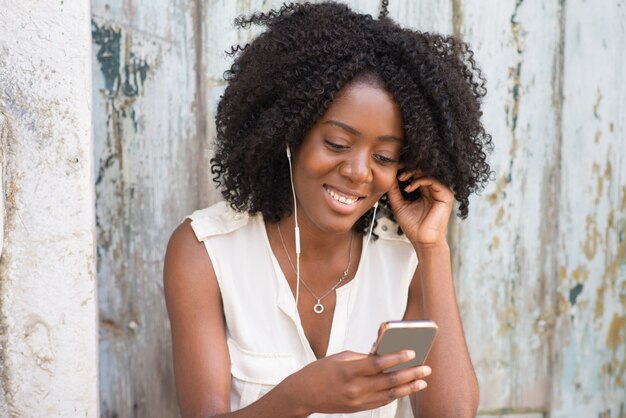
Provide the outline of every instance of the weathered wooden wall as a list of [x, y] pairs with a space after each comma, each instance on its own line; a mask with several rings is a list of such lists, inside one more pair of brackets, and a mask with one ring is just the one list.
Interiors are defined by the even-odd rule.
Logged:
[[557, 319], [553, 344], [553, 369], [552, 396], [557, 417], [566, 417], [574, 404], [580, 416], [626, 417], [626, 127], [626, 1], [603, 1], [597, 3], [573, 2], [565, 7], [563, 90], [560, 156], [561, 169], [558, 193], [558, 236], [555, 244], [559, 269]]
[[175, 225], [190, 211], [204, 202], [199, 197], [207, 186], [200, 177], [204, 164], [200, 136], [201, 101], [196, 64], [197, 25], [196, 4], [191, 1], [92, 1], [92, 28], [94, 87], [93, 107], [95, 154], [96, 229], [97, 236], [100, 333], [100, 381], [101, 417], [164, 417], [177, 415], [173, 389], [169, 332], [162, 292], [162, 263], [168, 237]]
[[560, 95], [562, 73], [560, 19], [561, 7], [558, 2], [538, 0], [495, 2], [479, 0], [464, 0], [457, 5], [456, 31], [475, 48], [477, 57], [488, 80], [489, 94], [485, 101], [484, 123], [492, 134], [496, 147], [492, 158], [495, 180], [482, 195], [472, 201], [472, 213], [466, 222], [456, 223], [454, 231], [455, 267], [461, 306], [469, 344], [481, 385], [481, 411], [493, 415], [524, 414], [527, 418], [543, 417], [551, 408], [550, 388], [553, 377], [551, 343], [556, 316], [557, 246], [560, 140], [559, 114], [562, 106]]
[[[390, 1], [390, 15], [404, 25], [421, 30], [455, 33], [470, 43], [488, 81], [484, 122], [496, 145], [491, 159], [495, 179], [471, 204], [467, 221], [454, 220], [450, 231], [456, 284], [468, 342], [481, 385], [481, 417], [626, 417], [626, 171], [625, 166], [626, 62], [626, 1], [470, 0]], [[229, 62], [223, 52], [232, 44], [244, 42], [257, 31], [234, 30], [231, 20], [239, 14], [281, 6], [282, 1], [178, 0], [174, 2], [126, 0], [111, 1], [93, 0], [94, 93], [99, 297], [101, 333], [101, 407], [103, 416], [176, 416], [167, 327], [160, 286], [162, 256], [168, 235], [184, 214], [218, 199], [207, 172], [216, 101], [223, 90], [222, 74]], [[378, 14], [377, 0], [348, 1], [357, 10]]]

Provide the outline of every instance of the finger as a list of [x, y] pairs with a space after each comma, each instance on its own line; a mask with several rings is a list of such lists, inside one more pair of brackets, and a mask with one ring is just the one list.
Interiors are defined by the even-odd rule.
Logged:
[[422, 171], [418, 169], [414, 169], [416, 170], [404, 171], [397, 178], [401, 181], [406, 181], [412, 177], [417, 178], [423, 177], [424, 175]]
[[426, 197], [432, 196], [435, 200], [444, 200], [445, 202], [447, 196], [452, 194], [451, 190], [441, 182], [433, 178], [428, 177], [424, 177], [419, 179], [413, 180], [409, 185], [405, 187], [405, 192], [414, 192], [418, 187], [422, 191], [422, 195]]
[[427, 177], [421, 177], [423, 178], [419, 178], [413, 179], [406, 187], [405, 185], [404, 191], [408, 192], [412, 192], [413, 191], [419, 187], [424, 186], [432, 187], [436, 187], [435, 183], [440, 183], [435, 180], [435, 179]]
[[372, 378], [372, 382], [371, 384], [372, 390], [381, 391], [409, 383], [413, 381], [423, 379], [430, 375], [432, 371], [429, 366], [415, 366], [417, 367], [412, 367], [399, 371], [387, 373], [382, 373]]
[[392, 401], [412, 394], [422, 390], [427, 387], [426, 381], [422, 380], [415, 380], [408, 383], [398, 386], [397, 386], [377, 392], [372, 398], [372, 402], [382, 405], [386, 404]]
[[415, 358], [415, 352], [411, 350], [403, 350], [398, 352], [380, 355], [372, 355], [368, 358], [361, 361], [359, 372], [366, 375], [375, 375], [389, 368], [409, 361]]
[[399, 186], [397, 182], [394, 182], [391, 187], [387, 193], [387, 196], [392, 207], [392, 208], [397, 207], [398, 204], [402, 203], [403, 199]]

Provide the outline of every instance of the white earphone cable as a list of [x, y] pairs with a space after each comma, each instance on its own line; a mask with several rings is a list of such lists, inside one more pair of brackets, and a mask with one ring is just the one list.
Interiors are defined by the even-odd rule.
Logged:
[[288, 159], [289, 166], [290, 180], [293, 198], [294, 206], [294, 213], [295, 225], [294, 229], [295, 241], [296, 263], [296, 294], [295, 298], [296, 312], [297, 314], [297, 309], [299, 297], [300, 289], [300, 255], [301, 251], [300, 246], [300, 232], [298, 223], [297, 210], [297, 203], [294, 184], [293, 179], [293, 172], [292, 167], [291, 154], [289, 144], [286, 147], [286, 152]]
[[373, 206], [374, 210], [371, 222], [370, 223], [367, 239], [365, 245], [365, 247], [362, 253], [362, 257], [365, 257], [370, 241], [375, 221], [376, 217], [376, 213], [378, 206], [378, 201]]

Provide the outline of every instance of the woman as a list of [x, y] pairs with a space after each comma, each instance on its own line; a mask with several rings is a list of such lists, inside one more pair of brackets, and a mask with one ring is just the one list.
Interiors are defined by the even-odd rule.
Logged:
[[[167, 250], [164, 278], [166, 299], [172, 328], [174, 360], [178, 399], [183, 417], [300, 417], [318, 413], [364, 417], [473, 417], [478, 405], [478, 386], [464, 338], [453, 286], [446, 230], [455, 197], [462, 217], [467, 216], [469, 195], [487, 181], [490, 172], [485, 155], [492, 142], [480, 123], [480, 99], [484, 94], [483, 81], [466, 45], [453, 39], [399, 28], [385, 16], [375, 20], [336, 3], [285, 5], [278, 11], [238, 20], [239, 25], [264, 24], [268, 29], [245, 48], [234, 48], [235, 62], [226, 75], [228, 86], [217, 108], [217, 151], [211, 167], [226, 202], [194, 213], [174, 231]], [[432, 318], [440, 328], [426, 365], [389, 373], [383, 371], [412, 357], [410, 350], [375, 357], [367, 354], [382, 320]]]

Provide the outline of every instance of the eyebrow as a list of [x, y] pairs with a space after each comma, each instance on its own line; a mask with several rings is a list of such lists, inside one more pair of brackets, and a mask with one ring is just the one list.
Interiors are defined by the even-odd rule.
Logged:
[[[339, 121], [335, 120], [328, 120], [323, 123], [325, 124], [334, 125], [346, 131], [351, 134], [358, 136], [363, 135], [359, 131], [349, 125]], [[385, 141], [392, 141], [403, 142], [402, 138], [392, 135], [384, 135], [377, 138], [377, 139]]]

